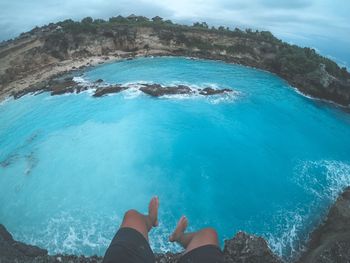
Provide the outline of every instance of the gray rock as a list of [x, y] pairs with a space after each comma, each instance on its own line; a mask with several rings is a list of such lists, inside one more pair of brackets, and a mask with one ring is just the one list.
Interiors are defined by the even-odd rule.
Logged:
[[183, 85], [182, 85], [171, 87], [164, 87], [158, 84], [145, 84], [139, 89], [143, 92], [149, 95], [154, 97], [158, 97], [166, 95], [186, 94], [190, 94], [194, 92], [188, 87]]
[[263, 238], [248, 234], [244, 232], [238, 232], [234, 238], [226, 241], [225, 242], [224, 252], [225, 262], [230, 263], [247, 263], [245, 262], [254, 263], [279, 263], [284, 262], [273, 253], [268, 246], [267, 242]]
[[301, 257], [299, 261], [301, 263], [329, 263], [333, 262], [342, 263], [350, 263], [350, 187], [348, 187], [332, 206], [324, 223], [316, 229], [314, 231], [311, 235], [307, 250]]
[[10, 263], [18, 261], [19, 262], [30, 262], [34, 258], [43, 256], [47, 255], [47, 250], [34, 246], [25, 244], [21, 242], [15, 241], [10, 233], [6, 229], [3, 225], [0, 224], [0, 263]]
[[98, 88], [95, 92], [93, 96], [94, 97], [100, 97], [104, 96], [108, 94], [114, 93], [118, 93], [128, 88], [124, 87], [123, 87], [119, 85], [114, 85], [116, 86], [111, 86], [102, 88]]
[[232, 92], [232, 90], [230, 89], [215, 89], [208, 87], [206, 88], [205, 88], [201, 90], [200, 90], [199, 94], [204, 95], [215, 95], [225, 93]]

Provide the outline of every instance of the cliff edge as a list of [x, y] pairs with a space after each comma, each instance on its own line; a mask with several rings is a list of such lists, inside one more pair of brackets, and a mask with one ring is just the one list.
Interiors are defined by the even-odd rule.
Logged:
[[[312, 233], [306, 250], [296, 262], [299, 263], [346, 263], [350, 262], [350, 186], [341, 194], [335, 203], [330, 209], [328, 215], [323, 223], [318, 227]], [[0, 263], [7, 263], [13, 262], [22, 263], [54, 263], [58, 262], [81, 263], [101, 263], [103, 258], [95, 256], [90, 257], [70, 255], [48, 255], [46, 250], [19, 242], [14, 240], [11, 235], [2, 224], [0, 226]], [[283, 261], [270, 250], [267, 243], [263, 238], [248, 234], [243, 232], [239, 232], [231, 239], [225, 241], [224, 250], [224, 258], [226, 263], [283, 263]], [[181, 254], [165, 253], [167, 254], [156, 254], [156, 263], [175, 263]]]

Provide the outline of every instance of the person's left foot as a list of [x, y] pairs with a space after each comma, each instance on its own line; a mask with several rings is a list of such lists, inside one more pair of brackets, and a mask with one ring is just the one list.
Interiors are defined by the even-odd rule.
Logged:
[[171, 242], [180, 242], [182, 236], [183, 236], [186, 229], [188, 225], [188, 221], [186, 217], [184, 216], [182, 216], [179, 220], [175, 229], [174, 232], [170, 235], [169, 240]]
[[158, 226], [158, 216], [159, 198], [156, 196], [152, 198], [149, 204], [148, 213], [148, 218], [150, 223], [150, 227], [154, 227]]

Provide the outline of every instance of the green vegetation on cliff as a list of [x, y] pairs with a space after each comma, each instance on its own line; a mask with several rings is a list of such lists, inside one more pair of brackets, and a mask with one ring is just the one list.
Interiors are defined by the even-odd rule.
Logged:
[[[218, 34], [231, 37], [244, 38], [263, 43], [275, 44], [274, 46], [266, 45], [260, 50], [265, 53], [275, 53], [276, 57], [268, 61], [270, 67], [277, 72], [282, 71], [287, 71], [291, 74], [305, 74], [316, 70], [320, 64], [324, 64], [327, 72], [332, 75], [341, 78], [349, 78], [350, 74], [345, 67], [341, 68], [333, 61], [316, 53], [314, 49], [308, 48], [303, 48], [283, 42], [275, 37], [268, 31], [254, 31], [248, 28], [244, 31], [237, 28], [233, 30], [221, 26], [217, 28], [208, 26], [206, 22], [196, 22], [191, 26], [176, 24], [169, 20], [164, 20], [158, 16], [151, 19], [141, 16], [131, 15], [127, 17], [120, 16], [112, 17], [107, 21], [100, 19], [94, 19], [90, 17], [86, 17], [79, 22], [69, 19], [62, 22], [58, 22], [57, 25], [62, 27], [63, 32], [75, 34], [88, 33], [95, 34], [100, 30], [110, 30], [119, 26], [123, 26], [140, 27], [138, 26], [152, 27], [159, 30], [164, 29], [172, 30], [173, 34], [162, 35], [163, 40], [170, 40], [175, 36], [189, 47], [195, 47], [200, 49], [209, 50], [219, 49], [224, 50], [225, 46], [214, 45], [199, 38], [188, 39], [183, 33], [183, 31], [200, 30], [205, 32]], [[226, 48], [229, 53], [241, 52], [246, 53], [254, 53], [250, 45], [236, 44]]]

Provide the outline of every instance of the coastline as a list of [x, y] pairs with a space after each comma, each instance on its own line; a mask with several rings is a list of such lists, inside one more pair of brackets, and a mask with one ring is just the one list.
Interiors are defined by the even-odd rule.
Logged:
[[131, 21], [119, 18], [117, 20], [93, 22], [86, 24], [69, 20], [34, 29], [21, 35], [15, 39], [0, 43], [0, 100], [24, 90], [40, 90], [40, 85], [44, 88], [53, 76], [112, 61], [143, 56], [180, 56], [201, 59], [215, 60], [227, 63], [232, 63], [272, 73], [285, 80], [291, 87], [296, 89], [304, 95], [327, 102], [331, 101], [335, 104], [346, 108], [350, 108], [350, 74], [346, 68], [340, 68], [335, 62], [316, 53], [315, 49], [303, 48], [289, 44], [275, 37], [269, 31], [235, 30], [227, 30], [212, 28], [201, 28], [175, 24], [170, 21], [158, 22], [141, 19], [137, 17]]
[[[260, 71], [271, 74], [285, 81], [292, 90], [302, 96], [313, 101], [318, 101], [347, 112], [350, 112], [350, 106], [345, 106], [330, 100], [314, 97], [302, 91], [277, 74], [261, 68], [223, 60], [221, 59], [215, 59], [208, 57], [185, 56], [177, 54], [172, 54], [171, 52], [158, 50], [144, 50], [133, 52], [127, 52], [120, 50], [106, 56], [94, 56], [85, 58], [81, 58], [78, 60], [68, 60], [63, 63], [53, 66], [51, 69], [33, 76], [29, 76], [20, 80], [13, 82], [9, 90], [0, 93], [0, 105], [8, 100], [14, 98], [16, 101], [16, 94], [21, 94], [19, 98], [25, 95], [30, 94], [35, 95], [42, 92], [49, 91], [45, 87], [51, 82], [58, 78], [77, 74], [77, 72], [83, 72], [91, 68], [101, 65], [119, 61], [145, 57], [182, 57], [193, 60], [207, 60], [236, 65]], [[42, 85], [43, 82], [46, 85]]]

